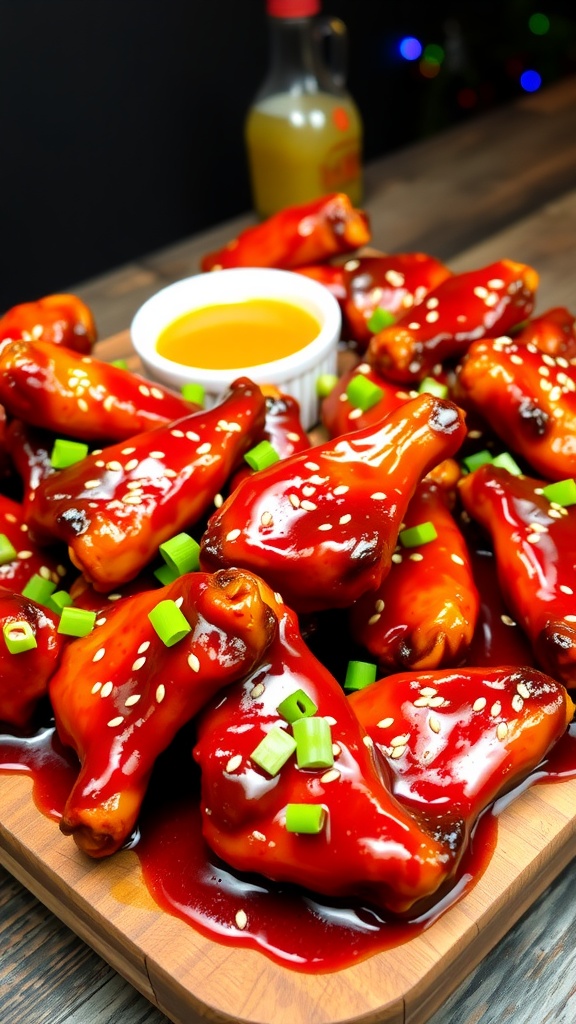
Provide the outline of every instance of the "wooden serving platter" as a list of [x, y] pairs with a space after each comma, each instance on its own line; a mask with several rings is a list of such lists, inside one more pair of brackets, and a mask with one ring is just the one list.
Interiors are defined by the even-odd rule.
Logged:
[[[0, 862], [40, 900], [176, 1024], [200, 1024], [205, 1021], [240, 1024], [423, 1024], [572, 859], [576, 844], [576, 779], [533, 785], [499, 811], [496, 849], [482, 877], [426, 930], [397, 947], [339, 971], [314, 975], [286, 969], [258, 952], [213, 941], [179, 919], [158, 908], [143, 883], [138, 855], [126, 850], [105, 861], [90, 861], [34, 804], [30, 778], [22, 773], [0, 774]], [[98, 356], [110, 359], [130, 356], [128, 333], [124, 333], [98, 345]], [[133, 355], [127, 359], [131, 368], [139, 368]]]

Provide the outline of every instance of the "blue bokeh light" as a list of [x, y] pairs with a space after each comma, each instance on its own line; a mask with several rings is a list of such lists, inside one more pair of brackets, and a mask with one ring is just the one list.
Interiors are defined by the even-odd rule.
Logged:
[[525, 70], [520, 77], [520, 86], [527, 92], [535, 92], [541, 87], [542, 83], [541, 75], [536, 70]]
[[414, 37], [408, 36], [400, 40], [399, 49], [400, 53], [403, 58], [410, 61], [416, 60], [421, 56], [423, 49], [422, 45], [419, 40]]

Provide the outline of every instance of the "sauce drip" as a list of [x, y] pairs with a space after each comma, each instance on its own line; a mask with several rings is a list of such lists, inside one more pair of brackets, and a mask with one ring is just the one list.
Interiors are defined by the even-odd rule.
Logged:
[[191, 311], [176, 319], [161, 332], [156, 343], [156, 349], [161, 356], [181, 364], [202, 369], [238, 369], [258, 365], [286, 357], [302, 349], [316, 338], [320, 330], [320, 323], [311, 313], [294, 303], [272, 299], [256, 298], [250, 300], [208, 306]]

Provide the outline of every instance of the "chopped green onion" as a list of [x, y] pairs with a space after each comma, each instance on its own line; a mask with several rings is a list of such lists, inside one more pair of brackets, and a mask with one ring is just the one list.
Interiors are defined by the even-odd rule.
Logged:
[[34, 574], [28, 581], [22, 591], [22, 595], [38, 604], [49, 607], [50, 603], [50, 598], [56, 588], [56, 583], [38, 574]]
[[180, 574], [171, 568], [168, 564], [164, 564], [154, 571], [154, 575], [163, 586], [170, 584], [179, 578]]
[[362, 373], [358, 373], [351, 378], [346, 389], [346, 396], [351, 404], [356, 408], [360, 408], [363, 411], [367, 411], [379, 402], [383, 396], [384, 392], [380, 387], [370, 380]]
[[322, 805], [314, 804], [305, 804], [289, 803], [286, 807], [285, 827], [287, 831], [295, 833], [310, 834], [319, 834], [324, 829], [327, 815], [326, 809]]
[[337, 375], [328, 373], [320, 375], [316, 382], [316, 394], [321, 399], [326, 398], [332, 391], [338, 382], [338, 378]]
[[88, 445], [82, 442], [58, 438], [54, 442], [50, 458], [51, 466], [56, 469], [62, 469], [75, 464], [85, 458], [88, 453]]
[[325, 718], [312, 716], [298, 719], [292, 723], [293, 734], [296, 741], [296, 751], [297, 763], [300, 768], [329, 768], [334, 764], [334, 758], [330, 726]]
[[498, 468], [506, 469], [511, 475], [518, 476], [522, 476], [522, 471], [510, 453], [506, 452], [503, 452], [493, 458], [492, 465]]
[[352, 660], [348, 663], [344, 685], [344, 689], [357, 691], [375, 682], [377, 674], [377, 666], [372, 663]]
[[96, 612], [81, 608], [72, 606], [63, 607], [58, 628], [58, 632], [62, 634], [78, 637], [83, 637], [89, 634], [93, 630], [96, 619]]
[[251, 760], [271, 776], [275, 776], [293, 753], [296, 748], [296, 740], [290, 733], [278, 726], [274, 726], [252, 752], [250, 756]]
[[373, 333], [377, 333], [396, 322], [396, 317], [389, 311], [381, 307], [377, 307], [373, 312], [367, 322], [368, 329]]
[[318, 708], [312, 699], [301, 689], [297, 689], [283, 700], [277, 707], [278, 713], [282, 715], [288, 722], [292, 723], [299, 718], [308, 717], [316, 714]]
[[3, 624], [3, 634], [5, 643], [8, 650], [11, 654], [18, 654], [37, 647], [37, 642], [31, 626], [26, 620], [13, 621]]
[[192, 631], [192, 627], [174, 600], [167, 599], [159, 602], [148, 614], [149, 620], [158, 636], [167, 647], [171, 647]]
[[399, 540], [403, 547], [409, 548], [414, 547], [431, 542], [437, 538], [437, 532], [431, 520], [403, 530], [399, 534]]
[[120, 358], [115, 360], [111, 361], [111, 365], [121, 369], [128, 370], [128, 364], [126, 359]]
[[576, 480], [570, 478], [558, 481], [545, 486], [542, 490], [543, 495], [550, 501], [562, 507], [564, 507], [576, 504]]
[[204, 406], [205, 396], [205, 389], [202, 384], [194, 382], [188, 382], [183, 385], [181, 389], [182, 397], [187, 401], [200, 406]]
[[280, 456], [268, 440], [264, 440], [244, 454], [244, 459], [251, 468], [256, 471], [262, 470], [279, 461]]
[[72, 605], [73, 599], [67, 591], [63, 590], [53, 592], [49, 599], [48, 606], [50, 609], [58, 614], [61, 614], [64, 608]]
[[418, 389], [418, 393], [428, 393], [440, 398], [447, 398], [448, 396], [449, 390], [447, 385], [431, 377], [425, 377], [420, 383]]
[[472, 472], [485, 464], [492, 462], [492, 456], [490, 452], [485, 449], [465, 457], [462, 461], [466, 469], [470, 472]]
[[159, 552], [169, 568], [178, 576], [197, 570], [199, 566], [199, 555], [200, 547], [197, 541], [187, 533], [182, 532], [159, 545]]
[[7, 536], [4, 534], [0, 534], [0, 565], [4, 565], [7, 564], [17, 557], [17, 552]]

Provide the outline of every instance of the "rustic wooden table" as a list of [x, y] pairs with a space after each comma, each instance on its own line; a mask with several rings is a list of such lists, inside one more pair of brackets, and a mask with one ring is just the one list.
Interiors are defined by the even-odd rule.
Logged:
[[[532, 265], [540, 272], [539, 310], [562, 304], [576, 313], [576, 78], [568, 79], [532, 96], [372, 163], [366, 170], [366, 209], [370, 215], [374, 246], [387, 251], [426, 251], [445, 260], [455, 270], [467, 270], [506, 256]], [[0, 927], [3, 931], [0, 964], [1, 1017], [3, 1024], [158, 1024], [168, 1020], [0, 867]], [[470, 973], [453, 992], [449, 983], [438, 995], [428, 1024], [571, 1024], [576, 1018], [576, 927], [573, 914], [576, 864], [571, 863], [479, 965], [472, 964]], [[249, 214], [93, 280], [75, 285], [62, 281], [63, 290], [73, 290], [92, 306], [102, 339], [125, 329], [142, 301], [165, 284], [198, 270], [199, 255], [229, 239], [253, 219]]]

